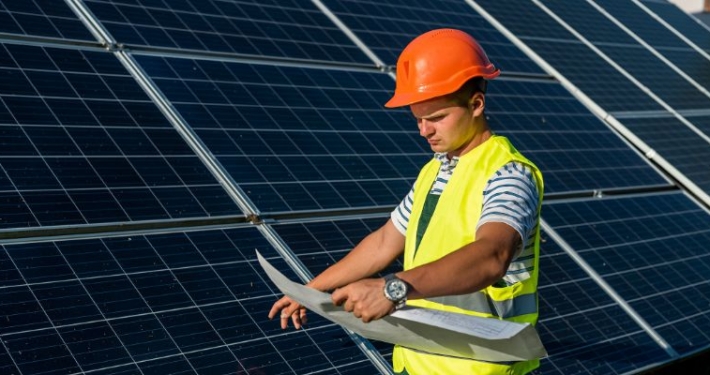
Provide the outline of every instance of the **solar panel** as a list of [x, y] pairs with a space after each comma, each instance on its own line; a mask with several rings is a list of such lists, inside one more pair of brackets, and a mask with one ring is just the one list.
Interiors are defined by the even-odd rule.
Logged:
[[[710, 88], [710, 78], [705, 68], [710, 57], [707, 53], [703, 54], [693, 48], [699, 48], [692, 40], [682, 39], [677, 35], [679, 31], [672, 26], [673, 31], [655, 19], [655, 14], [642, 5], [638, 6], [631, 2], [596, 1], [614, 16], [625, 21], [624, 24], [645, 41], [655, 48], [665, 57], [695, 81], [706, 89]], [[694, 30], [706, 35], [708, 31], [696, 24], [699, 28]], [[691, 19], [687, 19], [682, 24], [693, 23]], [[687, 18], [687, 14], [682, 17]]]
[[710, 35], [708, 32], [708, 26], [703, 24], [695, 18], [690, 16], [675, 5], [670, 3], [652, 2], [642, 2], [642, 6], [652, 11], [655, 15], [660, 17], [678, 31], [686, 38], [690, 40], [699, 47], [706, 51], [710, 51]]
[[685, 114], [685, 118], [689, 120], [698, 130], [702, 132], [706, 135], [710, 136], [710, 116], [703, 114], [700, 113], [696, 114]]
[[[680, 122], [676, 117], [655, 117], [653, 118], [624, 118], [620, 120], [623, 124], [637, 135], [647, 144], [661, 155], [688, 178], [705, 191], [710, 191], [710, 178], [705, 167], [710, 157], [710, 148], [707, 143], [701, 140], [697, 134]], [[692, 121], [699, 121], [700, 118], [692, 118]], [[701, 118], [707, 121], [706, 117]]]
[[[625, 32], [610, 21], [585, 1], [545, 1], [544, 4], [553, 11], [574, 29], [596, 45], [600, 50], [669, 105], [677, 109], [692, 109], [707, 108], [710, 104], [710, 97], [701, 92], [679, 74], [671, 69], [668, 65], [656, 57], [646, 48], [634, 40]], [[654, 20], [649, 20], [647, 24], [663, 27]], [[599, 30], [604, 30], [602, 38]], [[574, 77], [570, 77], [574, 82]]]
[[486, 111], [492, 128], [495, 132], [510, 138], [516, 146], [544, 172], [545, 190], [547, 194], [658, 185], [668, 185], [664, 179], [605, 125], [595, 117], [557, 82], [498, 80], [489, 85]]
[[4, 1], [0, 6], [0, 33], [58, 38], [70, 40], [97, 41], [65, 1], [45, 0], [24, 0], [22, 1]]
[[519, 38], [544, 60], [550, 64], [565, 77], [571, 81], [582, 91], [608, 112], [620, 111], [633, 111], [662, 110], [661, 106], [589, 48], [580, 42], [568, 31], [561, 26], [532, 2], [482, 0], [477, 2], [488, 12]]
[[569, 203], [555, 202], [544, 206], [544, 217], [552, 228], [643, 318], [677, 352], [681, 355], [710, 347], [710, 337], [706, 333], [710, 324], [707, 276], [710, 266], [706, 245], [710, 237], [710, 214], [681, 192], [590, 200]]
[[306, 330], [282, 332], [277, 322], [266, 320], [266, 313], [278, 294], [256, 269], [255, 250], [259, 251], [292, 279], [297, 278], [256, 228], [245, 227], [228, 229], [89, 239], [4, 245], [0, 254], [2, 265], [3, 323], [0, 330], [5, 352], [0, 366], [25, 374], [68, 373], [255, 373], [294, 374], [308, 372], [351, 374], [377, 373], [375, 367], [341, 328], [315, 316], [310, 317]]
[[707, 90], [710, 89], [710, 73], [706, 67], [708, 63], [708, 59], [696, 51], [692, 50], [674, 49], [665, 48], [659, 50], [660, 53], [678, 67], [695, 81]]
[[468, 32], [481, 42], [489, 58], [505, 74], [511, 72], [545, 74], [536, 64], [515, 47], [486, 21], [472, 10], [466, 2], [447, 0], [434, 3], [423, 1], [407, 1], [403, 0], [380, 2], [349, 0], [347, 1], [326, 1], [325, 4], [386, 64], [395, 65], [400, 52], [410, 40], [426, 31], [444, 27], [458, 28]]
[[172, 48], [187, 50], [225, 52], [256, 56], [281, 57], [321, 61], [333, 61], [363, 64], [372, 64], [371, 60], [320, 10], [312, 2], [294, 1], [252, 1], [225, 1], [221, 0], [181, 1], [120, 0], [116, 1], [94, 0], [83, 1], [118, 42], [129, 45]]
[[391, 93], [392, 79], [385, 73], [235, 63], [150, 56], [136, 56], [137, 60], [179, 113], [193, 129], [247, 195], [262, 212], [314, 210], [395, 205], [407, 194], [420, 166], [432, 156], [416, 132], [416, 124], [404, 110], [386, 111], [381, 107]]
[[1, 228], [86, 224], [241, 214], [233, 201], [148, 97], [113, 55], [99, 51], [2, 44], [0, 48], [0, 128], [4, 153], [0, 157], [0, 200], [2, 207]]
[[675, 49], [684, 47], [690, 49], [692, 48], [672, 32], [665, 26], [660, 23], [635, 3], [631, 1], [621, 1], [595, 0], [603, 9], [619, 20], [623, 20], [623, 24], [646, 42], [655, 48], [662, 48], [666, 47]]
[[589, 3], [585, 1], [577, 1], [573, 0], [567, 2], [551, 0], [541, 2], [587, 39], [596, 44], [606, 43], [630, 45], [634, 46], [638, 45], [638, 42], [598, 11]]
[[[669, 356], [590, 276], [543, 231], [542, 236], [538, 293], [540, 314], [537, 329], [548, 353], [548, 357], [541, 361], [541, 367], [534, 373], [541, 374], [621, 374], [630, 372], [658, 362], [671, 360]], [[546, 216], [549, 205], [545, 205], [542, 212]]]

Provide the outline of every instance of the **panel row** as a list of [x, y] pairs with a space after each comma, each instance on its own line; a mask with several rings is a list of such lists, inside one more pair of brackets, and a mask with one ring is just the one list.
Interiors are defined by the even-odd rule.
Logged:
[[375, 367], [342, 329], [316, 316], [310, 316], [308, 327], [301, 331], [282, 331], [278, 322], [267, 320], [268, 311], [278, 295], [259, 267], [255, 254], [258, 250], [290, 278], [295, 279], [293, 272], [256, 229], [248, 228], [8, 245], [0, 247], [0, 293], [4, 302], [0, 307], [1, 325], [0, 369], [2, 373], [46, 374], [63, 373], [118, 374], [299, 374], [306, 372], [348, 374], [377, 374]]
[[[0, 194], [4, 195], [3, 227], [41, 226], [217, 216], [239, 214], [234, 202], [114, 55], [91, 51], [5, 44], [0, 53], [0, 70], [4, 77], [0, 86], [0, 126], [7, 142], [0, 160]], [[393, 82], [387, 74], [337, 70], [234, 63], [137, 55], [136, 59], [181, 117], [262, 213], [397, 205], [410, 188], [418, 169], [432, 156], [406, 110], [386, 110], [381, 107], [390, 94]], [[553, 193], [669, 184], [654, 170], [557, 83], [501, 80], [490, 84], [489, 117], [494, 130], [509, 137], [545, 170], [548, 192]]]
[[[168, 367], [175, 373], [301, 373], [305, 370], [345, 373], [378, 373], [373, 366], [341, 329], [311, 314], [306, 331], [280, 331], [277, 322], [268, 322], [265, 315], [279, 293], [266, 280], [254, 258], [257, 249], [291, 279], [297, 279], [286, 263], [255, 228], [246, 228], [5, 245], [0, 253], [2, 306], [3, 323], [0, 330], [6, 352], [0, 365], [9, 374], [16, 366], [25, 373], [41, 374], [53, 371], [112, 373], [158, 373]], [[677, 352], [683, 355], [710, 346], [708, 305], [710, 261], [703, 246], [710, 240], [710, 214], [680, 192], [654, 195], [547, 203], [543, 209], [545, 221]], [[620, 374], [673, 359], [554, 240], [544, 233], [540, 266], [540, 320], [538, 328], [549, 354], [538, 373]], [[343, 255], [367, 234], [384, 223], [385, 217], [271, 225], [308, 270], [316, 275]], [[391, 344], [374, 343], [383, 356], [391, 357]], [[402, 269], [399, 261], [382, 273]]]
[[115, 56], [107, 52], [2, 44], [0, 50], [0, 126], [2, 148], [0, 159], [0, 228], [68, 225], [232, 215], [242, 215], [235, 203]]

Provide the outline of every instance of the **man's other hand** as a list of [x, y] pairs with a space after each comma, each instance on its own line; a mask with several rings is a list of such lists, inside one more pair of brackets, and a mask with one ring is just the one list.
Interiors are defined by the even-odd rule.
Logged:
[[270, 320], [278, 315], [280, 319], [282, 329], [287, 329], [290, 319], [292, 321], [295, 329], [300, 329], [307, 322], [306, 309], [301, 305], [287, 296], [285, 296], [275, 302], [270, 311], [268, 316]]

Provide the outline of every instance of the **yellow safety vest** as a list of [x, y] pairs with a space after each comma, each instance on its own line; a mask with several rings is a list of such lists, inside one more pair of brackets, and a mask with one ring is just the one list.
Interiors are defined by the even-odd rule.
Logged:
[[[542, 176], [536, 166], [517, 151], [505, 137], [494, 136], [461, 157], [454, 172], [441, 195], [417, 251], [415, 247], [417, 228], [424, 204], [430, 188], [435, 180], [441, 163], [433, 158], [421, 171], [416, 182], [413, 204], [406, 235], [404, 258], [404, 269], [406, 270], [435, 261], [475, 240], [475, 230], [481, 214], [484, 190], [488, 181], [501, 167], [514, 160], [530, 166], [538, 183], [539, 205], [542, 201], [543, 187]], [[491, 286], [470, 294], [407, 301], [408, 305], [417, 306], [490, 318], [535, 324], [538, 318], [537, 289], [539, 258], [539, 222], [536, 227], [534, 251], [534, 269], [528, 279], [506, 287]], [[399, 373], [405, 368], [410, 375], [433, 375], [438, 374], [463, 375], [524, 374], [539, 366], [539, 359], [519, 362], [503, 363], [485, 362], [430, 354], [396, 346], [393, 355], [393, 369]]]

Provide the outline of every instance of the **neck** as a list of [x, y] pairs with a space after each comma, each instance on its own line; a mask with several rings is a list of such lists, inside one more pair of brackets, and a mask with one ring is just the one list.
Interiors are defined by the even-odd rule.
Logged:
[[480, 118], [480, 123], [474, 125], [474, 129], [476, 129], [476, 131], [469, 140], [464, 146], [454, 151], [447, 153], [447, 157], [450, 159], [456, 156], [460, 157], [471, 151], [486, 141], [493, 136], [493, 134], [490, 129], [486, 120], [484, 116]]

